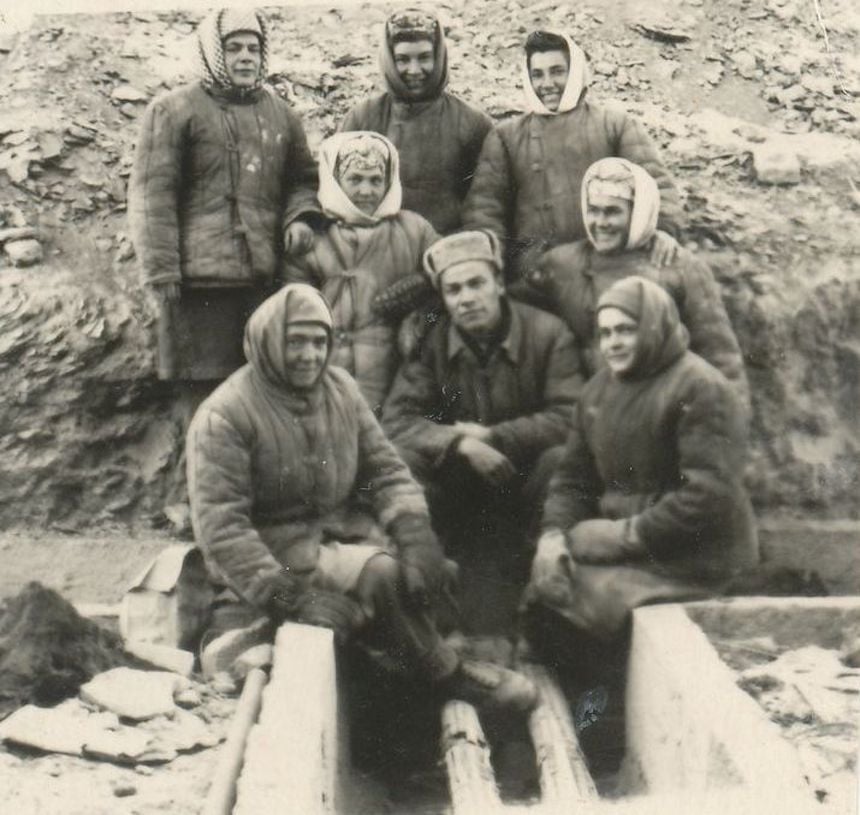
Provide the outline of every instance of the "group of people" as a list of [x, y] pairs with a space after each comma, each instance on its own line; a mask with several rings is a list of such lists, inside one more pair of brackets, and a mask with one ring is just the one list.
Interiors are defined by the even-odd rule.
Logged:
[[526, 38], [522, 61], [527, 113], [498, 123], [447, 91], [448, 63], [444, 30], [437, 16], [415, 8], [396, 12], [385, 23], [379, 59], [387, 91], [358, 104], [312, 157], [299, 117], [265, 82], [270, 36], [263, 14], [222, 8], [197, 27], [198, 80], [153, 100], [143, 120], [129, 192], [129, 219], [146, 282], [157, 296], [159, 376], [174, 381], [195, 414], [187, 433], [187, 486], [195, 537], [220, 592], [211, 623], [215, 632], [266, 615], [332, 628], [340, 641], [359, 641], [383, 653], [398, 672], [431, 680], [445, 696], [523, 712], [536, 705], [535, 687], [516, 671], [464, 657], [440, 631], [437, 607], [456, 592], [458, 555], [494, 521], [514, 539], [525, 631], [537, 651], [558, 666], [596, 641], [610, 648], [623, 640], [632, 608], [640, 604], [710, 595], [757, 559], [755, 530], [742, 476], [750, 406], [742, 356], [710, 268], [678, 244], [682, 211], [674, 183], [641, 125], [624, 113], [589, 102], [589, 60], [567, 35], [537, 30]]

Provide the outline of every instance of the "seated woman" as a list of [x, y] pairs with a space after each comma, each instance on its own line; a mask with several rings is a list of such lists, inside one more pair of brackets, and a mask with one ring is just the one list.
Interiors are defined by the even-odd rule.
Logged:
[[[384, 136], [368, 132], [345, 132], [326, 139], [320, 147], [318, 203], [330, 221], [324, 232], [316, 236], [313, 247], [307, 254], [287, 256], [285, 270], [286, 282], [308, 282], [321, 290], [330, 303], [334, 317], [334, 347], [331, 362], [353, 374], [365, 398], [377, 414], [392, 383], [399, 360], [397, 341], [398, 322], [419, 302], [409, 301], [398, 311], [403, 285], [418, 292], [418, 299], [432, 295], [433, 289], [423, 272], [423, 253], [438, 237], [429, 222], [416, 213], [401, 209], [401, 188], [397, 148]], [[402, 281], [400, 288], [392, 285]]]
[[[550, 484], [525, 604], [529, 609], [529, 637], [551, 659], [584, 671], [588, 653], [622, 651], [631, 609], [644, 604], [695, 598], [719, 593], [731, 578], [758, 562], [757, 542], [751, 505], [742, 484], [746, 439], [741, 409], [734, 389], [718, 370], [688, 349], [688, 336], [672, 299], [660, 285], [640, 276], [631, 276], [612, 285], [597, 301], [598, 342], [606, 364], [585, 386], [562, 461]], [[556, 637], [551, 648], [545, 648], [547, 634]]]
[[587, 238], [558, 246], [543, 255], [536, 270], [512, 294], [535, 302], [560, 316], [566, 321], [584, 350], [584, 369], [590, 374], [603, 365], [595, 343], [595, 306], [601, 294], [616, 281], [634, 275], [646, 277], [667, 290], [675, 302], [682, 322], [689, 332], [691, 349], [720, 370], [732, 384], [747, 408], [749, 403], [749, 389], [740, 348], [724, 307], [720, 291], [709, 267], [688, 250], [680, 247], [671, 263], [660, 267], [653, 262], [651, 255], [660, 208], [660, 194], [656, 181], [640, 166], [621, 158], [604, 158], [592, 164], [586, 172], [582, 186], [582, 202]]

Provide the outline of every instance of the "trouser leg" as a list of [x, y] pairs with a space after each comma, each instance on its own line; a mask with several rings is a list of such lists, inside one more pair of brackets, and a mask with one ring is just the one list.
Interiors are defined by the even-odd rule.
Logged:
[[401, 673], [422, 675], [432, 680], [441, 680], [453, 673], [459, 661], [455, 651], [443, 641], [428, 610], [410, 607], [402, 584], [398, 561], [387, 554], [379, 554], [370, 559], [361, 572], [355, 591], [361, 606], [371, 610], [371, 622], [361, 636], [370, 646], [381, 648]]

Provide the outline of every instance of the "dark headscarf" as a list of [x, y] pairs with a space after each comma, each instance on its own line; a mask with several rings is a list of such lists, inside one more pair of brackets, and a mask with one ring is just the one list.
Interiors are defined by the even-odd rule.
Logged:
[[[407, 102], [425, 101], [438, 97], [447, 85], [448, 79], [447, 47], [441, 23], [437, 17], [425, 11], [413, 9], [405, 9], [391, 15], [385, 23], [383, 40], [380, 52], [380, 67], [390, 93], [398, 99]], [[411, 93], [397, 72], [393, 53], [395, 44], [399, 42], [414, 42], [426, 39], [433, 43], [434, 59], [434, 69], [429, 81], [427, 91], [418, 97]]]
[[288, 284], [264, 301], [250, 317], [245, 328], [244, 351], [247, 360], [264, 380], [280, 389], [291, 391], [285, 365], [286, 331], [289, 324], [298, 322], [315, 323], [324, 327], [329, 335], [328, 351], [331, 355], [333, 322], [329, 306], [322, 294], [314, 287], [303, 283]]
[[597, 311], [607, 307], [614, 307], [629, 315], [638, 323], [636, 354], [633, 368], [622, 376], [626, 379], [644, 379], [659, 373], [680, 357], [688, 349], [689, 337], [687, 330], [681, 322], [674, 300], [661, 286], [641, 276], [631, 276], [616, 282], [603, 293], [597, 302]]

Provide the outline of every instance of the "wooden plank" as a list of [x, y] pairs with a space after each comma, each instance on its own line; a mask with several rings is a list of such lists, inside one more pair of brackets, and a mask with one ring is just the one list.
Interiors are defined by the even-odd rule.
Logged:
[[442, 748], [446, 765], [452, 802], [452, 815], [491, 815], [503, 809], [490, 760], [490, 748], [486, 741], [476, 710], [466, 702], [453, 700], [446, 703], [442, 713]]
[[596, 801], [598, 794], [576, 735], [568, 704], [559, 688], [544, 667], [531, 664], [522, 664], [518, 668], [536, 684], [539, 694], [539, 704], [529, 717], [529, 729], [535, 750], [539, 771], [542, 796], [541, 805], [550, 809], [557, 808], [572, 813], [583, 811], [580, 805]]

